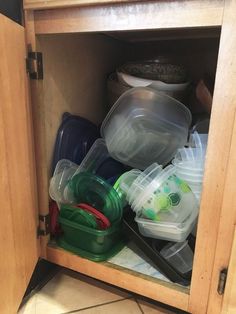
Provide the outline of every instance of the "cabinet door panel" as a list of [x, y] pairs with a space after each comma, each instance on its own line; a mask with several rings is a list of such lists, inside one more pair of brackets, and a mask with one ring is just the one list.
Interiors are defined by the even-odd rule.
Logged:
[[34, 159], [33, 138], [29, 103], [27, 79], [25, 63], [25, 57], [26, 53], [25, 46], [24, 28], [2, 15], [0, 15], [0, 202], [1, 206], [0, 233], [0, 256], [1, 260], [0, 271], [1, 284], [0, 293], [0, 313], [5, 314], [12, 314], [16, 313], [38, 258], [38, 242], [36, 234], [37, 224], [37, 214], [36, 181]]
[[222, 314], [232, 314], [236, 313], [236, 229], [235, 227], [234, 234], [234, 238], [233, 243], [230, 260], [228, 271], [227, 280], [224, 294], [223, 303]]

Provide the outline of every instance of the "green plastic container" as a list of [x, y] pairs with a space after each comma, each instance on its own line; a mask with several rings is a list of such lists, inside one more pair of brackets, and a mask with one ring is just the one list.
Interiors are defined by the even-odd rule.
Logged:
[[122, 240], [112, 247], [108, 252], [101, 254], [95, 254], [81, 249], [73, 246], [69, 244], [65, 241], [64, 237], [61, 237], [58, 241], [58, 245], [62, 248], [75, 254], [90, 260], [97, 262], [105, 261], [109, 259], [113, 256], [117, 254], [120, 250], [122, 250], [125, 245], [125, 241]]
[[[58, 219], [64, 233], [63, 236], [63, 242], [74, 248], [75, 249], [68, 249], [75, 253], [85, 257], [91, 259], [91, 254], [95, 256], [100, 255], [103, 261], [108, 258], [102, 258], [102, 255], [109, 255], [110, 257], [109, 251], [111, 252], [113, 248], [123, 242], [122, 228], [121, 223], [114, 224], [109, 228], [105, 230], [98, 230], [90, 228], [68, 220], [59, 216], [59, 219]], [[58, 241], [59, 245], [60, 245], [60, 240]], [[61, 246], [65, 248], [62, 244]], [[78, 253], [82, 252], [83, 254]], [[87, 257], [86, 253], [87, 251]]]

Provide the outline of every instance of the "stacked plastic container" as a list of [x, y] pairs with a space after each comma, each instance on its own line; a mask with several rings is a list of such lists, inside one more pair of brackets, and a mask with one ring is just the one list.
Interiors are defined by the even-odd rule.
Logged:
[[136, 213], [135, 221], [137, 222], [141, 234], [148, 237], [178, 242], [184, 241], [191, 231], [196, 221], [198, 213], [198, 205], [194, 195], [187, 183], [176, 176], [176, 170], [174, 166], [170, 165], [164, 169], [159, 165], [154, 163], [144, 171], [132, 170], [122, 175], [115, 187], [120, 193], [125, 195], [127, 201]]
[[207, 134], [201, 135], [194, 131], [190, 138], [190, 146], [179, 149], [172, 163], [176, 168], [176, 174], [182, 179], [186, 181], [191, 188], [195, 195], [199, 202], [201, 196], [203, 176], [204, 172], [204, 167], [206, 151], [207, 139]]

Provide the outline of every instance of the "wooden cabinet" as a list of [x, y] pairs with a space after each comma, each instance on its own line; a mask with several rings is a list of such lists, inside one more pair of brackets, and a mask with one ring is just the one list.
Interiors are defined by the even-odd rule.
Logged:
[[[231, 290], [235, 290], [233, 277], [235, 244], [231, 253], [236, 219], [235, 198], [236, 187], [234, 176], [236, 166], [235, 129], [236, 95], [235, 91], [236, 75], [236, 37], [234, 31], [236, 24], [236, 1], [171, 1], [104, 1], [52, 0], [48, 1], [26, 0], [25, 5], [27, 49], [43, 52], [44, 70], [44, 80], [30, 81], [31, 107], [27, 99], [27, 94], [22, 92], [27, 86], [24, 69], [24, 42], [23, 29], [4, 17], [0, 17], [1, 28], [0, 35], [1, 67], [1, 110], [0, 122], [4, 131], [1, 141], [1, 181], [1, 192], [9, 219], [1, 223], [9, 232], [1, 231], [2, 241], [6, 241], [10, 254], [5, 256], [13, 278], [17, 278], [18, 282], [25, 281], [19, 288], [18, 296], [13, 290], [10, 298], [11, 310], [2, 302], [1, 313], [15, 313], [30, 273], [38, 255], [37, 245], [40, 241], [40, 256], [50, 261], [112, 284], [192, 313], [219, 313], [233, 307]], [[50, 165], [55, 137], [62, 113], [66, 111], [84, 116], [97, 123], [101, 122], [105, 112], [103, 107], [104, 75], [129, 58], [148, 57], [171, 50], [190, 65], [196, 76], [208, 66], [213, 71], [217, 62], [216, 77], [202, 196], [191, 286], [185, 287], [155, 279], [108, 263], [95, 263], [60, 249], [51, 244], [47, 235], [36, 239], [35, 208], [42, 215], [48, 215], [48, 184], [50, 176]], [[231, 255], [231, 259], [225, 298], [217, 290], [221, 270], [228, 268]], [[24, 195], [24, 208], [19, 200], [17, 211], [17, 223], [14, 218], [14, 195], [10, 191], [15, 189]], [[4, 300], [9, 284], [6, 279], [1, 294]], [[21, 54], [16, 53], [15, 45], [22, 46]], [[27, 153], [23, 155], [17, 154], [17, 147]], [[12, 71], [10, 66], [13, 59], [20, 61], [14, 64]], [[19, 258], [22, 262], [21, 268], [16, 267]], [[14, 246], [10, 246], [15, 239], [19, 239]], [[17, 256], [15, 252], [20, 252], [25, 257]], [[32, 256], [30, 265], [26, 256]], [[32, 160], [34, 150], [36, 163]], [[37, 172], [37, 194], [35, 180]], [[14, 125], [13, 118], [20, 124]], [[17, 35], [9, 37], [8, 32]], [[22, 177], [27, 178], [21, 185]], [[22, 77], [13, 74], [18, 73], [22, 73]], [[10, 256], [15, 256], [15, 261], [11, 260]], [[33, 151], [33, 133], [35, 147]], [[22, 268], [25, 276], [23, 281]]]

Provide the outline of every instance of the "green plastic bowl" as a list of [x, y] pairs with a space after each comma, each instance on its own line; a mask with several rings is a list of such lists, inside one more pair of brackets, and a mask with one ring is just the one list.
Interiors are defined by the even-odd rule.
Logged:
[[120, 221], [123, 213], [122, 202], [118, 194], [114, 188], [103, 179], [95, 175], [85, 172], [83, 172], [76, 175], [72, 178], [68, 184], [68, 189], [72, 192], [76, 203], [85, 203], [90, 205], [103, 213], [109, 220], [112, 223]]

